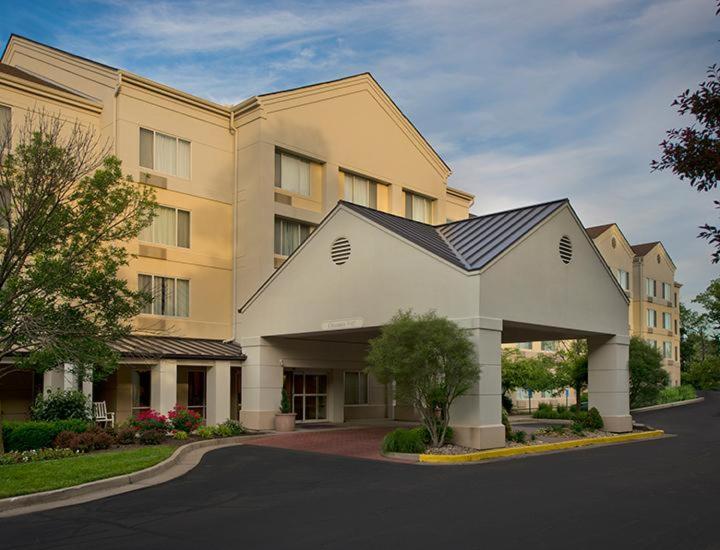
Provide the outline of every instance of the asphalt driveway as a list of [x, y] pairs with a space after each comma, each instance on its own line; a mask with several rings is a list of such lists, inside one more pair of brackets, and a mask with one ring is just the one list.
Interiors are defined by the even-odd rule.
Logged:
[[702, 404], [638, 415], [639, 420], [674, 433], [677, 437], [473, 465], [433, 467], [392, 463], [257, 446], [225, 448], [206, 455], [200, 466], [175, 481], [103, 500], [12, 518], [0, 519], [0, 548], [91, 548], [98, 550], [125, 548], [213, 549], [218, 548], [320, 549], [447, 548], [614, 548], [676, 548], [685, 549], [720, 548], [720, 394], [710, 394]]

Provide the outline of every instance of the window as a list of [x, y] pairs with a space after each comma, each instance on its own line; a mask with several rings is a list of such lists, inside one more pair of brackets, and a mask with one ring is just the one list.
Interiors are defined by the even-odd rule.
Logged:
[[310, 196], [311, 192], [310, 187], [310, 162], [295, 156], [276, 151], [275, 156], [275, 186], [290, 192], [306, 196]]
[[377, 183], [366, 178], [347, 173], [345, 173], [344, 186], [344, 192], [345, 200], [363, 206], [377, 209]]
[[141, 370], [133, 369], [131, 372], [131, 389], [132, 413], [135, 414], [140, 411], [149, 409], [151, 405], [151, 374], [150, 370]]
[[678, 332], [678, 321], [676, 318], [674, 321], [674, 332], [677, 336]]
[[678, 306], [678, 296], [676, 292], [674, 294], [674, 307], [677, 308]]
[[617, 279], [621, 287], [625, 290], [630, 290], [629, 273], [621, 269], [618, 269]]
[[656, 295], [656, 282], [654, 279], [646, 278], [646, 296], [649, 297], [655, 297]]
[[672, 330], [672, 317], [670, 313], [664, 312], [663, 315], [663, 328], [668, 330]]
[[646, 343], [652, 347], [656, 349], [657, 349], [657, 342], [654, 340], [650, 339], [646, 339]]
[[532, 348], [532, 342], [520, 342], [522, 343], [517, 343], [516, 346], [519, 349], [531, 350]]
[[554, 341], [542, 341], [541, 346], [541, 350], [544, 351], [555, 351], [556, 349], [556, 342]]
[[674, 351], [674, 357], [675, 361], [676, 361], [680, 360], [678, 358], [679, 354], [678, 350], [678, 346], [675, 346]]
[[142, 241], [186, 248], [190, 248], [190, 212], [170, 207], [163, 206], [159, 206], [157, 210], [156, 215], [151, 224], [140, 232], [139, 239]]
[[671, 285], [667, 283], [662, 283], [662, 295], [663, 299], [670, 301], [672, 298], [673, 294]]
[[672, 358], [672, 343], [668, 341], [664, 341], [666, 342], [663, 342], [663, 348], [662, 352], [663, 354], [663, 358], [670, 359]]
[[368, 404], [368, 377], [366, 373], [362, 372], [345, 372], [344, 376], [345, 392], [345, 405], [363, 405]]
[[648, 327], [656, 327], [657, 325], [657, 314], [656, 310], [652, 309], [647, 309], [647, 323]]
[[196, 412], [205, 418], [206, 414], [206, 370], [192, 370], [188, 372], [188, 409]]
[[0, 105], [0, 150], [6, 147], [9, 149], [11, 148], [12, 124], [12, 112], [10, 107], [2, 105]]
[[432, 200], [410, 192], [406, 192], [405, 218], [425, 223], [432, 223]]
[[274, 248], [275, 254], [283, 256], [288, 256], [304, 242], [311, 232], [313, 228], [311, 225], [279, 218], [275, 218], [275, 243]]
[[191, 154], [189, 141], [144, 128], [140, 128], [140, 166], [164, 173], [187, 179], [190, 179], [190, 164]]
[[165, 316], [184, 317], [189, 317], [189, 280], [150, 275], [140, 274], [138, 277], [138, 285], [139, 289], [151, 294], [152, 298], [151, 302], [145, 305], [141, 313]]

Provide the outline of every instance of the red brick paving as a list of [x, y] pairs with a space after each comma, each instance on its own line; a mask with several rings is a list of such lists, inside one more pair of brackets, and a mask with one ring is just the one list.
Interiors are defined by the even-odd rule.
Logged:
[[386, 426], [374, 426], [372, 427], [334, 429], [325, 431], [302, 430], [270, 436], [253, 441], [250, 445], [263, 446], [305, 451], [360, 458], [379, 460], [392, 460], [380, 455], [380, 445], [384, 436], [395, 428]]

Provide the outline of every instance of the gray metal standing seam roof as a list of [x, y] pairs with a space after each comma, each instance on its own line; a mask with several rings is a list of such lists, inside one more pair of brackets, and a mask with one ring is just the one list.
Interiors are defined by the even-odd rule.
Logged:
[[415, 221], [369, 208], [342, 201], [345, 206], [443, 259], [469, 271], [480, 270], [564, 205], [569, 203], [567, 199], [563, 199], [466, 219], [435, 226]]
[[131, 358], [166, 359], [202, 359], [243, 361], [245, 357], [240, 346], [236, 343], [209, 339], [157, 336], [147, 336], [133, 335], [118, 340], [110, 344], [121, 356]]

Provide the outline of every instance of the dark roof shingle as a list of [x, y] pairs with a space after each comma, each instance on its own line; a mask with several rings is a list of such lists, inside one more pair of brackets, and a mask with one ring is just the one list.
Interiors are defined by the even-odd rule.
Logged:
[[591, 239], [595, 239], [606, 231], [615, 224], [612, 223], [601, 225], [585, 228], [586, 232]]
[[343, 201], [345, 206], [443, 259], [468, 271], [480, 270], [487, 265], [562, 206], [568, 203], [567, 199], [554, 201], [476, 217], [434, 226]]
[[646, 243], [635, 245], [631, 245], [631, 247], [637, 256], [644, 256], [648, 254], [656, 245], [660, 243], [660, 241], [656, 241], [654, 242]]

